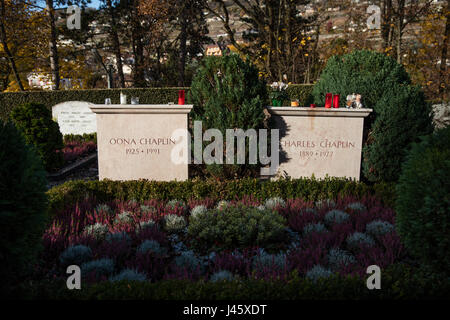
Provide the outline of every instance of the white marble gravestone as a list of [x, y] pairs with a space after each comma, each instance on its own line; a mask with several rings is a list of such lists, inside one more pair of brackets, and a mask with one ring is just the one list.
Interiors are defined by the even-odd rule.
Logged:
[[91, 103], [79, 101], [68, 101], [56, 105], [52, 107], [52, 116], [54, 120], [58, 122], [60, 130], [63, 135], [72, 134], [79, 134], [92, 133], [97, 132], [96, 116], [89, 107], [93, 105]]

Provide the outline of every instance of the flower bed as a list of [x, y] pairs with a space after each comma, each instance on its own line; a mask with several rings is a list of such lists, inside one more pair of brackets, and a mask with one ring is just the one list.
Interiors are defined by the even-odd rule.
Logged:
[[92, 141], [69, 141], [65, 142], [65, 146], [62, 150], [64, 162], [66, 165], [87, 155], [95, 151], [96, 151], [97, 147], [96, 143]]
[[210, 282], [249, 279], [280, 280], [287, 279], [294, 273], [314, 281], [337, 274], [364, 277], [368, 266], [375, 264], [383, 269], [404, 259], [405, 252], [394, 229], [394, 212], [372, 197], [357, 200], [349, 197], [336, 200], [327, 200], [314, 203], [298, 199], [284, 200], [280, 198], [272, 198], [262, 201], [247, 197], [240, 200], [216, 202], [210, 199], [183, 201], [146, 200], [140, 203], [136, 201], [113, 201], [106, 203], [98, 203], [90, 198], [58, 212], [44, 235], [44, 249], [40, 271], [42, 276], [66, 279], [65, 268], [71, 264], [81, 265], [83, 279], [89, 282], [131, 280], [156, 282], [173, 279], [205, 280]]

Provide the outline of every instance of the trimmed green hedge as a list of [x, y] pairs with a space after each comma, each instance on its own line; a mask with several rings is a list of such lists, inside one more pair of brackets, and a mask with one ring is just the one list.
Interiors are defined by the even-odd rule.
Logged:
[[104, 104], [106, 98], [111, 98], [112, 104], [118, 104], [120, 101], [120, 92], [123, 91], [127, 96], [128, 102], [134, 96], [139, 97], [140, 104], [152, 104], [172, 102], [178, 103], [178, 90], [183, 89], [187, 90], [190, 88], [174, 88], [138, 88], [116, 89], [71, 90], [49, 91], [32, 91], [22, 92], [0, 93], [0, 118], [6, 119], [13, 108], [19, 105], [30, 102], [40, 103], [46, 105], [48, 109], [59, 103], [67, 101], [84, 101], [99, 104]]
[[432, 274], [402, 265], [394, 265], [381, 272], [381, 290], [369, 290], [366, 286], [366, 280], [355, 277], [349, 277], [335, 276], [327, 279], [323, 279], [315, 283], [294, 274], [286, 281], [278, 281], [250, 280], [214, 283], [201, 281], [195, 282], [184, 280], [168, 280], [155, 283], [147, 282], [104, 282], [92, 285], [82, 286], [81, 290], [68, 290], [64, 281], [57, 282], [47, 281], [35, 283], [21, 293], [21, 298], [32, 299], [70, 299], [93, 300], [223, 300], [289, 300], [316, 299], [335, 300], [350, 299], [354, 300], [365, 299], [448, 299], [450, 295], [450, 279], [437, 274]]
[[175, 199], [182, 200], [211, 198], [217, 200], [232, 200], [250, 195], [262, 200], [272, 197], [281, 197], [285, 199], [294, 198], [302, 198], [313, 201], [341, 196], [349, 196], [362, 197], [366, 195], [375, 195], [387, 205], [392, 206], [395, 200], [395, 185], [382, 183], [370, 186], [363, 183], [339, 178], [327, 178], [322, 180], [308, 179], [283, 179], [276, 181], [262, 181], [252, 178], [246, 178], [237, 180], [223, 181], [195, 179], [179, 182], [160, 182], [144, 180], [132, 181], [113, 181], [107, 180], [95, 181], [70, 181], [50, 189], [47, 193], [50, 203], [52, 212], [67, 205], [73, 204], [87, 197], [93, 197], [100, 201], [109, 201], [114, 199], [142, 201], [148, 199], [170, 200]]
[[[140, 104], [153, 104], [173, 102], [178, 103], [178, 90], [183, 89], [189, 91], [188, 87], [181, 88], [177, 87], [171, 87], [169, 88], [137, 88], [115, 89], [72, 90], [48, 91], [36, 91], [18, 92], [0, 93], [0, 119], [6, 120], [13, 108], [19, 105], [30, 102], [41, 103], [45, 105], [49, 108], [59, 103], [67, 101], [85, 101], [100, 104], [104, 104], [106, 98], [111, 98], [113, 104], [120, 102], [120, 92], [123, 91], [127, 96], [128, 101], [133, 96], [139, 97]], [[307, 100], [312, 90], [312, 85], [291, 85], [287, 90], [292, 99], [299, 99], [302, 103]], [[188, 99], [185, 103], [189, 103]]]
[[298, 99], [299, 101], [299, 105], [308, 107], [311, 102], [312, 104], [312, 95], [313, 85], [305, 84], [290, 84], [286, 90], [291, 100]]

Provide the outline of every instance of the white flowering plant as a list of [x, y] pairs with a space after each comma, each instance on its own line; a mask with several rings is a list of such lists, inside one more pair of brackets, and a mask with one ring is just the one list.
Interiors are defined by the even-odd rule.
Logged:
[[270, 86], [272, 90], [271, 89], [270, 98], [273, 100], [283, 101], [289, 99], [289, 97], [286, 90], [288, 88], [288, 84], [287, 84], [283, 82], [273, 82]]

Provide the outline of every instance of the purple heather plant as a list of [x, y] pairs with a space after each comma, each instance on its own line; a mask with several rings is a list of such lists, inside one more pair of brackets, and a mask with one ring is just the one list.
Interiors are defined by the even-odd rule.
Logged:
[[[381, 225], [394, 224], [394, 210], [384, 207], [375, 197], [367, 197], [360, 199], [346, 197], [333, 200], [332, 206], [320, 204], [319, 206], [301, 199], [287, 199], [284, 206], [276, 206], [275, 211], [287, 219], [286, 227], [299, 235], [297, 246], [279, 248], [286, 257], [283, 268], [275, 267], [276, 263], [269, 263], [271, 259], [262, 259], [255, 270], [255, 258], [262, 248], [245, 248], [240, 252], [223, 251], [216, 253], [215, 257], [208, 260], [194, 252], [193, 259], [199, 264], [190, 264], [188, 260], [179, 258], [183, 253], [190, 249], [191, 239], [181, 232], [177, 236], [177, 241], [170, 241], [171, 237], [163, 228], [165, 217], [171, 215], [185, 217], [196, 206], [202, 205], [209, 209], [216, 208], [218, 199], [189, 200], [186, 206], [166, 205], [168, 202], [153, 199], [140, 202], [134, 200], [124, 201], [118, 200], [100, 203], [93, 199], [86, 199], [75, 204], [61, 209], [56, 215], [43, 236], [44, 249], [41, 256], [42, 262], [38, 270], [45, 270], [49, 275], [64, 276], [53, 267], [59, 264], [59, 257], [69, 246], [84, 245], [92, 249], [92, 259], [108, 258], [113, 260], [117, 270], [132, 269], [148, 275], [148, 281], [158, 281], [162, 279], [173, 279], [208, 280], [212, 274], [222, 271], [228, 271], [241, 278], [252, 277], [263, 279], [285, 279], [294, 269], [303, 276], [316, 265], [328, 266], [330, 249], [334, 248], [352, 253], [355, 259], [355, 263], [338, 265], [336, 272], [343, 274], [355, 274], [365, 278], [367, 265], [376, 264], [382, 268], [405, 259], [405, 251], [395, 230], [378, 235], [371, 246], [360, 245], [354, 250], [348, 246], [347, 238], [357, 232], [366, 232], [366, 226], [375, 221]], [[326, 214], [331, 210], [340, 210], [349, 216], [340, 223], [333, 223], [332, 219], [328, 219], [327, 232], [312, 232], [306, 235], [302, 232], [308, 224], [324, 224]], [[85, 228], [98, 223], [106, 226], [108, 234], [119, 234], [106, 241], [84, 233]], [[150, 252], [143, 253], [136, 250], [145, 240], [157, 241], [162, 247], [167, 248], [167, 253], [161, 257]], [[228, 202], [230, 206], [242, 208], [258, 206], [265, 202], [249, 196]], [[119, 223], [113, 223], [122, 212], [128, 212], [131, 219], [125, 219]], [[356, 206], [348, 208], [350, 203], [360, 203], [368, 210], [355, 210]], [[150, 220], [156, 222], [140, 229], [140, 226]], [[266, 256], [275, 258], [278, 252], [274, 251]], [[177, 249], [179, 243], [186, 244]], [[99, 278], [91, 277], [93, 281]], [[176, 262], [178, 256], [178, 266]]]

